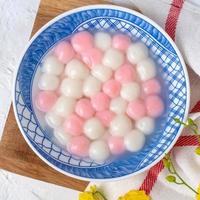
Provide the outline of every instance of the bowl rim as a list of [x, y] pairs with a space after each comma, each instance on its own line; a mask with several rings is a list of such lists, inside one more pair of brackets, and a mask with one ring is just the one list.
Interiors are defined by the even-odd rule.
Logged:
[[151, 19], [144, 15], [134, 10], [125, 7], [109, 4], [95, 4], [93, 5], [83, 6], [72, 9], [61, 14], [52, 19], [40, 28], [32, 37], [25, 46], [18, 61], [13, 78], [12, 95], [14, 113], [16, 121], [22, 135], [29, 146], [38, 157], [42, 160], [48, 165], [57, 171], [63, 174], [80, 180], [89, 181], [95, 181], [100, 182], [121, 180], [127, 178], [129, 178], [142, 173], [146, 171], [158, 163], [172, 148], [178, 139], [184, 127], [181, 125], [175, 137], [167, 149], [159, 156], [149, 165], [137, 171], [123, 176], [112, 178], [87, 178], [72, 174], [61, 169], [51, 163], [38, 152], [31, 143], [27, 137], [23, 130], [17, 114], [15, 96], [15, 86], [16, 84], [18, 71], [23, 58], [26, 52], [34, 40], [48, 27], [60, 19], [71, 14], [82, 11], [90, 9], [112, 9], [127, 12], [134, 15], [139, 17], [145, 20], [149, 23], [153, 25], [157, 30], [163, 34], [175, 50], [182, 66], [182, 71], [183, 69], [186, 81], [187, 96], [185, 108], [185, 112], [183, 120], [185, 121], [188, 115], [190, 102], [190, 85], [188, 73], [183, 57], [175, 43], [162, 27], [155, 22]]

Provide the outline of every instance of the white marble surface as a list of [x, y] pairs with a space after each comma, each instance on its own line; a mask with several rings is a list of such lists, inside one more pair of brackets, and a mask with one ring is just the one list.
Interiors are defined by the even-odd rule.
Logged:
[[194, 5], [199, 6], [200, 6], [200, 0], [188, 0], [186, 1], [194, 4]]
[[[12, 78], [17, 66], [18, 59], [25, 46], [29, 40], [35, 18], [39, 4], [40, 0], [0, 0], [0, 46], [1, 44], [0, 53], [0, 120], [0, 139], [2, 134], [5, 123], [10, 106], [11, 100]], [[74, 200], [78, 199], [78, 192], [62, 187], [25, 177], [5, 171], [0, 169], [0, 200]]]
[[0, 200], [78, 200], [78, 192], [73, 190], [58, 186], [40, 181], [29, 178], [15, 174], [2, 170], [0, 170]]
[[11, 100], [12, 80], [15, 69], [16, 71], [18, 59], [22, 52], [30, 37], [30, 36], [35, 18], [39, 4], [40, 0], [0, 0], [0, 46], [1, 44], [0, 53], [0, 98], [1, 96], [0, 103], [0, 139], [2, 134], [5, 123], [10, 106]]
[[[30, 35], [39, 4], [39, 0], [0, 0], [0, 42], [1, 46], [0, 51], [0, 116], [0, 139], [3, 130], [9, 109], [11, 101], [11, 96], [12, 82], [13, 74], [17, 66], [18, 59], [24, 47], [27, 43], [30, 37]], [[47, 183], [36, 180], [18, 175], [2, 170], [0, 170], [0, 200], [74, 200], [78, 199], [78, 192], [73, 190]], [[187, 0], [187, 1], [195, 4], [200, 6], [200, 0]], [[195, 81], [195, 87], [199, 88], [199, 81]], [[189, 78], [193, 79], [193, 77], [195, 74]], [[195, 80], [199, 80], [196, 77]]]

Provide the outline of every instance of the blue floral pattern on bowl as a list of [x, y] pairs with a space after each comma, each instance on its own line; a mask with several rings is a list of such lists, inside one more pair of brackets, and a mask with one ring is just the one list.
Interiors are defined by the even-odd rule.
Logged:
[[[138, 13], [125, 8], [114, 6], [98, 5], [100, 6], [91, 6], [80, 8], [64, 14], [55, 19], [46, 25], [32, 40], [29, 44], [21, 60], [19, 68], [16, 77], [14, 92], [14, 107], [17, 120], [22, 133], [26, 140], [34, 151], [47, 163], [62, 173], [76, 177], [89, 180], [94, 179], [114, 179], [138, 173], [143, 171], [159, 161], [175, 142], [180, 133], [182, 127], [174, 122], [173, 118], [177, 117], [184, 121], [188, 111], [189, 99], [189, 88], [188, 77], [183, 60], [174, 44], [164, 32], [152, 21]], [[113, 32], [119, 31], [125, 33], [144, 42], [148, 47], [153, 56], [155, 57], [158, 63], [165, 82], [168, 88], [168, 107], [169, 107], [164, 126], [164, 128], [157, 130], [155, 136], [152, 137], [151, 142], [143, 148], [143, 150], [137, 153], [127, 155], [120, 159], [118, 159], [101, 164], [96, 163], [88, 159], [81, 159], [60, 148], [46, 137], [45, 131], [41, 129], [40, 125], [35, 114], [32, 103], [32, 89], [33, 81], [36, 71], [40, 65], [42, 59], [51, 48], [59, 41], [78, 31], [83, 30], [95, 31], [102, 30]]]

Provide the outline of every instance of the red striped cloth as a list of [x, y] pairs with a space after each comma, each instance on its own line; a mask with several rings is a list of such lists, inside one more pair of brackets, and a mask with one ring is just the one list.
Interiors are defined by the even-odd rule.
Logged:
[[171, 7], [169, 11], [169, 12], [165, 25], [165, 30], [174, 41], [175, 39], [176, 26], [177, 24], [178, 18], [179, 16], [184, 3], [184, 0], [173, 0], [172, 4], [171, 2]]
[[[184, 55], [189, 65], [197, 72], [199, 70], [196, 70], [199, 62], [195, 63], [197, 59], [191, 61], [190, 58], [195, 56], [197, 51], [191, 51], [195, 48], [188, 49], [187, 45], [187, 52], [184, 47], [185, 43], [192, 44], [187, 42], [191, 40], [191, 35], [181, 34], [186, 32], [182, 31], [185, 29], [184, 24], [188, 24], [188, 22], [185, 18], [188, 14], [188, 1], [186, 6], [185, 0], [147, 0], [143, 1], [133, 0], [113, 0], [113, 2], [132, 7], [136, 7], [140, 11], [154, 20], [163, 27], [172, 39], [176, 41], [180, 49]], [[115, 182], [107, 183], [101, 183], [103, 184], [96, 183], [105, 193], [108, 198], [112, 200], [117, 199], [118, 196], [123, 194], [129, 190], [138, 188], [145, 191], [154, 199], [163, 200], [161, 199], [169, 200], [167, 199], [175, 200], [182, 199], [182, 197], [185, 199], [191, 199], [187, 197], [192, 195], [184, 187], [180, 189], [178, 186], [174, 185], [167, 184], [164, 177], [167, 175], [167, 171], [162, 169], [164, 169], [163, 163], [164, 162], [160, 161], [148, 171], [130, 178]], [[179, 138], [172, 150], [174, 155], [174, 163], [180, 168], [187, 171], [183, 175], [189, 176], [193, 176], [194, 183], [192, 184], [199, 185], [200, 176], [197, 176], [199, 173], [194, 170], [198, 169], [198, 161], [200, 164], [200, 159], [196, 162], [196, 155], [192, 153], [194, 148], [192, 148], [198, 144], [195, 136], [185, 134]], [[199, 101], [191, 110], [191, 114], [192, 113], [200, 112], [200, 96], [198, 92], [198, 88], [200, 83], [200, 80], [198, 83], [198, 77], [190, 72], [191, 94], [191, 103], [193, 106], [198, 99]], [[193, 18], [192, 12], [191, 10], [190, 23], [191, 19], [194, 20], [193, 26], [199, 18], [195, 15], [197, 20], [195, 21]], [[196, 37], [192, 40], [198, 42], [197, 34], [192, 34]], [[182, 159], [180, 163], [186, 166], [179, 166], [179, 159]], [[190, 168], [192, 168], [188, 170], [188, 165], [192, 165]], [[196, 165], [193, 170], [193, 163]], [[186, 146], [191, 148], [181, 148]], [[188, 155], [191, 153], [193, 155]], [[189, 162], [191, 158], [191, 163]], [[187, 174], [189, 170], [189, 175]], [[176, 197], [172, 196], [175, 195]], [[198, 28], [197, 31], [198, 34]]]
[[[154, 185], [155, 184], [159, 174], [163, 169], [164, 168], [162, 160], [160, 162], [155, 165], [155, 166], [150, 169], [142, 184], [140, 188], [140, 190], [145, 190], [147, 194], [151, 194], [150, 193]], [[176, 143], [174, 147], [192, 146], [197, 146], [198, 144], [198, 142], [196, 136], [192, 135], [189, 135], [185, 136], [181, 136]], [[192, 108], [191, 113], [198, 112], [200, 112], [200, 101]]]
[[[179, 16], [184, 3], [184, 0], [173, 0], [166, 22], [165, 27], [166, 32], [168, 33], [173, 40], [175, 39], [176, 27], [178, 19]], [[159, 174], [162, 170], [164, 167], [162, 160], [150, 169], [140, 188], [140, 190], [145, 190], [148, 195], [151, 191], [154, 185], [155, 184]], [[199, 144], [198, 143], [196, 136], [192, 135], [187, 135], [189, 136], [181, 136], [178, 140], [175, 145], [175, 147], [191, 146], [195, 146]], [[200, 112], [200, 101], [192, 108], [191, 113], [198, 112]]]

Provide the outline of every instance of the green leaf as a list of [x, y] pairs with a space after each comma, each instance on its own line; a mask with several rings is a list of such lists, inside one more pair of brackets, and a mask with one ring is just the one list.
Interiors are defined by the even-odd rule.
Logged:
[[200, 155], [200, 147], [198, 147], [195, 149], [195, 153], [198, 155]]
[[187, 123], [192, 126], [196, 124], [195, 123], [193, 120], [194, 119], [188, 118]]
[[166, 178], [167, 181], [172, 183], [175, 182], [176, 182], [176, 177], [172, 175], [168, 175]]
[[164, 157], [163, 162], [164, 166], [168, 169], [170, 169], [171, 164], [170, 161], [165, 158]]
[[[194, 135], [198, 136], [199, 134], [198, 129], [194, 128], [196, 129], [192, 129], [191, 127], [192, 132], [193, 130]], [[197, 138], [198, 140], [198, 137]]]
[[188, 125], [192, 126], [196, 128], [198, 128], [197, 124], [195, 123], [193, 119], [189, 118], [188, 119], [187, 121]]
[[174, 121], [177, 123], [182, 124], [181, 120], [178, 118], [174, 118]]

